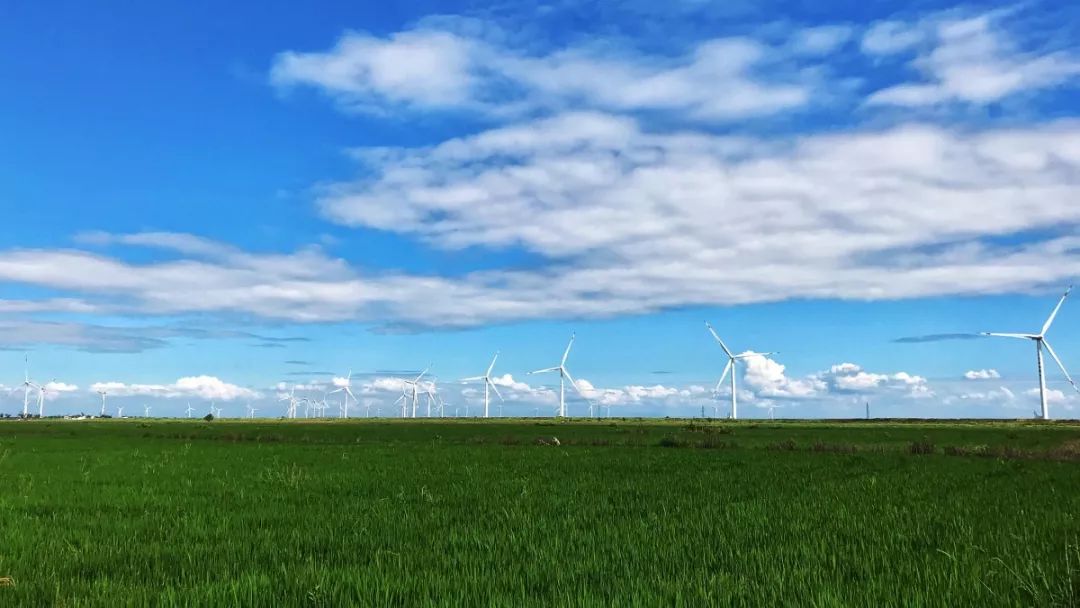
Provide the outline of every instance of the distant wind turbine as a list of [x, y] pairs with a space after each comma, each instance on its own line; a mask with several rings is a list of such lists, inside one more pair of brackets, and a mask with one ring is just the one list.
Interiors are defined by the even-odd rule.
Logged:
[[494, 390], [502, 403], [503, 398], [491, 378], [491, 374], [496, 361], [500, 352], [496, 352], [491, 362], [484, 375], [480, 376], [465, 378], [460, 381], [464, 383], [468, 382], [483, 381], [485, 390], [484, 393], [484, 418], [489, 417], [490, 394], [490, 390]]
[[558, 417], [566, 417], [565, 388], [565, 381], [569, 380], [571, 384], [578, 393], [589, 405], [591, 413], [592, 407], [592, 402], [588, 399], [577, 385], [566, 366], [567, 359], [577, 334], [572, 333], [571, 337], [559, 365], [557, 366], [529, 372], [530, 375], [535, 374], [553, 372], [558, 372], [560, 379], [559, 410]]
[[106, 415], [106, 402], [107, 390], [100, 390], [96, 392], [101, 396], [101, 411], [100, 416], [103, 417]]
[[726, 376], [731, 372], [731, 396], [732, 410], [731, 408], [732, 419], [737, 419], [737, 386], [736, 380], [737, 372], [736, 365], [738, 361], [757, 356], [765, 356], [777, 354], [776, 352], [760, 353], [749, 351], [736, 356], [726, 346], [710, 323], [706, 321], [705, 324], [708, 330], [723, 350], [728, 359], [722, 374], [714, 389], [714, 394], [718, 393]]
[[1030, 340], [1036, 344], [1037, 365], [1041, 407], [1041, 417], [1044, 421], [1049, 419], [1045, 373], [1043, 355], [1043, 348], [1047, 351], [1058, 365], [1067, 380], [1079, 394], [1080, 389], [1072, 379], [1061, 361], [1045, 337], [1063, 304], [1072, 290], [1072, 286], [1069, 286], [1061, 297], [1057, 305], [1052, 311], [1038, 334], [1001, 333], [984, 332], [980, 335]]
[[[419, 384], [424, 375], [429, 371], [431, 366], [429, 364], [414, 380], [405, 380], [403, 381], [405, 385], [411, 387], [411, 409], [412, 417], [415, 418], [417, 414], [419, 388]], [[403, 412], [403, 417], [405, 417], [404, 410]]]
[[187, 418], [191, 418], [192, 413], [194, 412], [194, 408], [190, 405], [190, 401], [187, 404], [187, 409], [185, 410], [187, 415]]
[[151, 407], [148, 405], [144, 405], [144, 417], [149, 419], [150, 415], [150, 411]]
[[343, 406], [339, 411], [342, 418], [349, 418], [349, 398], [352, 398], [357, 404], [358, 402], [351, 390], [351, 379], [352, 371], [350, 370], [346, 378], [345, 384], [339, 388], [331, 392], [330, 394], [339, 393], [339, 392], [343, 393]]
[[38, 386], [39, 393], [38, 400], [38, 414], [39, 418], [43, 418], [44, 414], [44, 404], [47, 390], [45, 386]]
[[24, 388], [24, 403], [22, 415], [24, 419], [29, 416], [29, 394], [32, 388], [36, 389], [37, 385], [30, 380], [28, 372], [28, 355], [24, 355], [24, 380], [23, 384]]

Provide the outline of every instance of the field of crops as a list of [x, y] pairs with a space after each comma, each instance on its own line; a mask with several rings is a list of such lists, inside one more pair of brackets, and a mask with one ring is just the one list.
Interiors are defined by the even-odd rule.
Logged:
[[1080, 426], [1064, 424], [613, 421], [538, 423], [534, 421], [370, 421], [320, 422], [50, 421], [0, 422], [0, 578], [1, 606], [216, 605], [220, 606], [345, 605], [633, 606], [770, 605], [859, 606], [1047, 606], [1080, 604]]

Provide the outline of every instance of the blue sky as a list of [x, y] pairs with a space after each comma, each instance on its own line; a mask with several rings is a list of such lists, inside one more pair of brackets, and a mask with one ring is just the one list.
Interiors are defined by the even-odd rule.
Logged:
[[[32, 377], [52, 383], [45, 412], [92, 411], [103, 386], [116, 404], [169, 416], [214, 401], [238, 416], [250, 401], [262, 415], [280, 415], [282, 386], [317, 395], [351, 368], [362, 410], [390, 403], [400, 394], [400, 373], [432, 365], [443, 396], [453, 407], [478, 406], [478, 392], [453, 381], [482, 372], [495, 350], [509, 415], [553, 412], [552, 379], [524, 372], [556, 363], [571, 332], [579, 336], [569, 364], [587, 397], [627, 415], [691, 415], [707, 404], [724, 360], [703, 326], [707, 318], [735, 350], [781, 351], [739, 370], [741, 415], [838, 416], [858, 415], [865, 400], [881, 415], [1027, 417], [1036, 405], [1034, 356], [1027, 344], [978, 340], [896, 343], [900, 337], [992, 331], [1035, 331], [1080, 270], [1080, 120], [1080, 10], [1056, 1], [1006, 4], [868, 3], [669, 2], [430, 3], [151, 3], [43, 3], [15, 1], [0, 6], [0, 71], [8, 85], [0, 99], [0, 198], [9, 228], [0, 232], [0, 412], [21, 412], [23, 355], [30, 353]], [[1080, 315], [1070, 301], [1049, 336], [1067, 366], [1080, 365]], [[1073, 418], [1080, 398], [1050, 363], [1051, 413]], [[588, 407], [576, 397], [569, 410], [580, 416]]]

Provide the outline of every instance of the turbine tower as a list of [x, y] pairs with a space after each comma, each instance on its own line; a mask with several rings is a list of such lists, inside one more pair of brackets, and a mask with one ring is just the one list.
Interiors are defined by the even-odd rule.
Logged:
[[1049, 419], [1043, 352], [1044, 348], [1053, 358], [1072, 387], [1080, 394], [1080, 389], [1072, 379], [1061, 361], [1045, 337], [1055, 318], [1072, 289], [1070, 285], [1064, 293], [1042, 327], [1041, 331], [1037, 334], [1004, 333], [982, 332], [981, 335], [1029, 340], [1035, 342], [1041, 407], [1041, 417], [1044, 421]]
[[29, 395], [32, 388], [35, 389], [39, 387], [30, 380], [28, 373], [28, 356], [24, 354], [24, 380], [23, 384], [24, 388], [24, 405], [22, 415], [23, 419], [29, 417]]
[[349, 400], [350, 396], [356, 403], [359, 403], [351, 391], [351, 376], [352, 374], [351, 369], [346, 377], [346, 381], [344, 385], [333, 391], [329, 394], [339, 393], [340, 392], [344, 393], [343, 398], [343, 407], [339, 412], [343, 418], [348, 418], [349, 414]]
[[97, 392], [101, 398], [101, 411], [100, 416], [103, 417], [106, 415], [106, 399], [107, 391], [103, 390], [98, 390]]
[[491, 374], [496, 361], [500, 352], [496, 352], [491, 362], [484, 375], [480, 376], [465, 378], [460, 381], [464, 383], [468, 382], [483, 381], [485, 390], [484, 393], [484, 418], [489, 417], [490, 391], [494, 390], [500, 401], [504, 401], [491, 378]]
[[190, 404], [188, 401], [187, 405], [187, 409], [185, 410], [187, 415], [187, 418], [191, 418], [191, 414], [193, 413], [194, 409]]
[[46, 394], [47, 390], [45, 386], [38, 386], [39, 393], [38, 400], [38, 414], [39, 418], [43, 418], [43, 411]]
[[[431, 366], [429, 364], [414, 380], [403, 380], [405, 387], [411, 387], [411, 417], [415, 418], [417, 414], [419, 388], [419, 384], [424, 375], [429, 371]], [[406, 403], [403, 404], [403, 408], [409, 406], [408, 405], [409, 394], [403, 386], [403, 395], [406, 399]], [[403, 409], [403, 413], [402, 417], [406, 417], [407, 410]]]
[[736, 380], [737, 372], [736, 365], [738, 361], [758, 356], [765, 356], [777, 354], [776, 352], [760, 353], [749, 351], [736, 356], [728, 349], [710, 323], [706, 321], [705, 324], [708, 330], [723, 350], [728, 359], [722, 374], [714, 389], [714, 394], [718, 393], [725, 379], [729, 372], [731, 373], [731, 389], [732, 419], [737, 419], [737, 384]]
[[572, 333], [571, 337], [559, 365], [554, 367], [528, 372], [529, 375], [543, 373], [554, 372], [558, 372], [560, 377], [559, 410], [558, 417], [566, 417], [565, 389], [565, 381], [570, 380], [571, 384], [581, 397], [587, 401], [592, 409], [592, 403], [579, 388], [566, 366], [566, 362], [570, 351], [575, 339], [576, 334]]

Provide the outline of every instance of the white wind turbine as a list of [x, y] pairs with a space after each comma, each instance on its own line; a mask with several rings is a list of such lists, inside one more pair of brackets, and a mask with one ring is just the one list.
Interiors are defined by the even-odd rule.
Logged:
[[[411, 387], [411, 409], [412, 417], [415, 418], [417, 413], [418, 403], [419, 384], [424, 375], [431, 369], [429, 364], [414, 380], [404, 380], [403, 383], [406, 387]], [[403, 386], [403, 396], [408, 395]], [[405, 417], [405, 410], [403, 410], [403, 417]]]
[[288, 403], [286, 417], [292, 419], [296, 418], [298, 404], [301, 402], [295, 396], [295, 385], [288, 394], [283, 394], [279, 396], [279, 401], [287, 401]]
[[1049, 316], [1038, 334], [1000, 333], [984, 332], [980, 335], [1031, 340], [1036, 344], [1037, 366], [1041, 407], [1041, 418], [1045, 420], [1049, 419], [1045, 373], [1043, 355], [1043, 348], [1047, 351], [1058, 365], [1067, 380], [1078, 393], [1080, 389], [1067, 372], [1065, 367], [1045, 337], [1055, 318], [1072, 289], [1070, 285], [1061, 297], [1058, 303]]
[[251, 406], [250, 401], [247, 405], [248, 415], [249, 418], [253, 419], [256, 416], [254, 416], [257, 411], [257, 409]]
[[123, 418], [123, 406], [118, 404], [117, 409], [117, 418]]
[[343, 393], [343, 407], [338, 411], [344, 419], [349, 417], [349, 400], [350, 396], [356, 403], [359, 403], [351, 391], [351, 377], [352, 373], [350, 369], [344, 385], [333, 391], [329, 394], [339, 393], [339, 392]]
[[468, 382], [483, 381], [485, 390], [484, 393], [484, 418], [489, 417], [490, 394], [490, 390], [494, 390], [501, 403], [503, 398], [491, 378], [491, 374], [496, 361], [500, 352], [496, 352], [491, 362], [484, 375], [480, 376], [465, 378], [460, 381], [464, 383]]
[[194, 408], [190, 405], [190, 401], [187, 404], [187, 409], [185, 410], [187, 415], [187, 418], [191, 418], [191, 414], [194, 412]]
[[34, 389], [38, 388], [36, 384], [31, 381], [28, 374], [28, 356], [24, 355], [24, 380], [23, 384], [24, 388], [24, 405], [22, 414], [23, 418], [27, 418], [29, 415], [29, 395], [32, 388]]
[[145, 419], [150, 417], [150, 413], [151, 407], [148, 405], [144, 405], [144, 415]]
[[571, 384], [581, 397], [589, 403], [591, 412], [592, 406], [592, 402], [584, 394], [580, 389], [566, 367], [566, 362], [570, 351], [575, 339], [576, 334], [572, 333], [571, 337], [559, 365], [554, 367], [528, 372], [528, 374], [535, 374], [551, 372], [558, 372], [560, 377], [560, 395], [558, 417], [566, 417], [565, 390], [565, 381], [570, 380]]
[[429, 380], [425, 385], [426, 407], [426, 417], [431, 418], [431, 407], [434, 402], [438, 406], [440, 399], [437, 390], [437, 386], [435, 380]]
[[714, 389], [714, 393], [718, 393], [725, 378], [731, 372], [731, 387], [732, 419], [737, 419], [737, 384], [736, 380], [737, 372], [736, 365], [738, 361], [758, 356], [765, 356], [777, 354], [776, 352], [759, 353], [751, 351], [738, 355], [734, 355], [726, 346], [720, 338], [710, 323], [706, 321], [705, 324], [708, 330], [712, 335], [723, 350], [728, 359], [722, 374]]
[[[47, 390], [45, 386], [37, 386], [39, 391], [38, 400], [38, 414], [39, 418], [43, 418], [43, 411], [46, 394]], [[52, 381], [55, 382], [55, 380]]]
[[396, 401], [395, 399], [394, 405], [401, 404], [401, 411], [400, 415], [402, 419], [407, 416], [407, 412], [409, 395], [407, 381], [403, 381], [402, 388], [402, 393]]
[[97, 392], [101, 398], [101, 411], [100, 416], [103, 417], [106, 415], [106, 401], [107, 391], [103, 390], [98, 390]]

